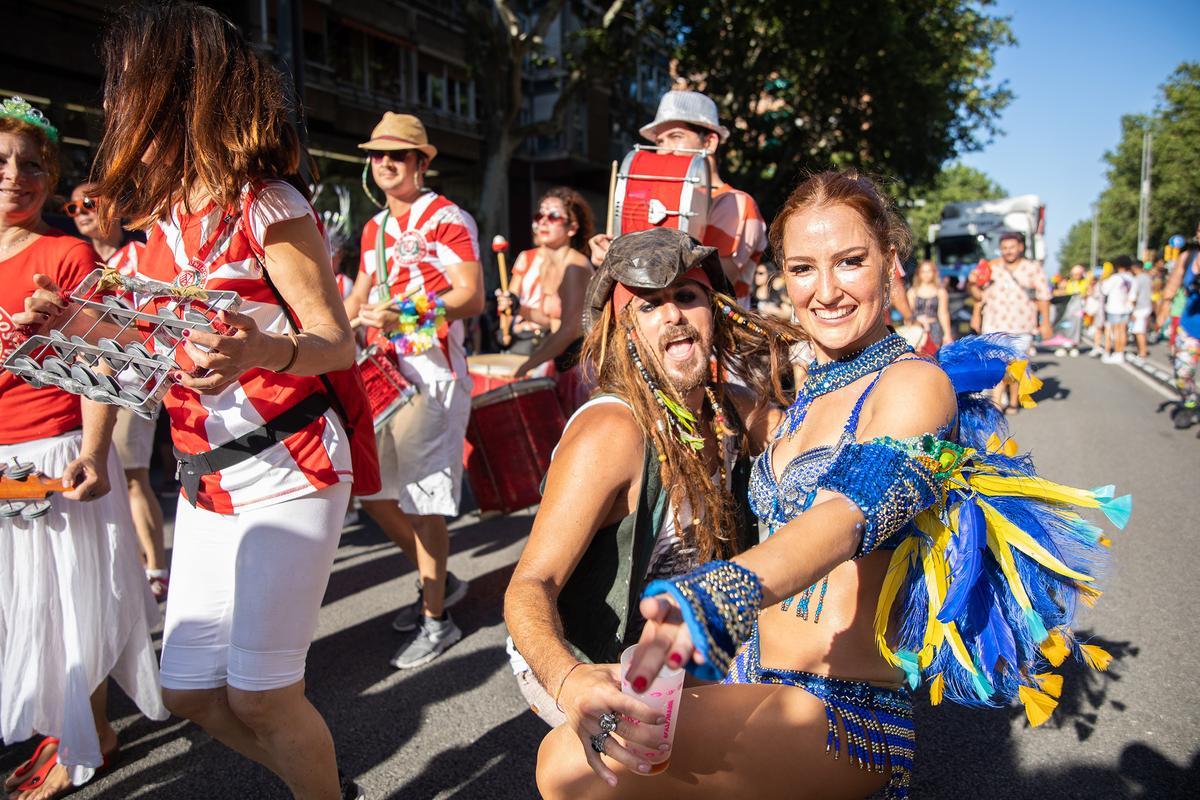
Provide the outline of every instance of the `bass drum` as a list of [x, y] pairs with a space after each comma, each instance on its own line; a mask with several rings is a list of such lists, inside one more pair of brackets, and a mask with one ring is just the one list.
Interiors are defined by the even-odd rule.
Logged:
[[627, 233], [658, 227], [677, 228], [702, 241], [706, 229], [711, 199], [711, 178], [706, 156], [702, 152], [684, 153], [663, 152], [656, 148], [638, 146], [626, 155], [618, 172], [614, 195], [612, 229], [614, 238]]

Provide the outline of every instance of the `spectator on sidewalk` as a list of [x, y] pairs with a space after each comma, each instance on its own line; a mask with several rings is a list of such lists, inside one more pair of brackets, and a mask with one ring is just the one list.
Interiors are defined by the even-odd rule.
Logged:
[[1105, 309], [1104, 363], [1123, 363], [1125, 359], [1125, 350], [1127, 343], [1129, 321], [1136, 301], [1137, 285], [1132, 275], [1132, 258], [1123, 254], [1114, 260], [1114, 272], [1101, 283], [1101, 291], [1105, 298]]
[[1150, 269], [1153, 264], [1147, 263], [1144, 269], [1137, 270], [1134, 276], [1135, 286], [1135, 296], [1130, 328], [1130, 332], [1134, 337], [1137, 348], [1137, 358], [1142, 361], [1148, 357], [1147, 335], [1153, 308], [1153, 289]]

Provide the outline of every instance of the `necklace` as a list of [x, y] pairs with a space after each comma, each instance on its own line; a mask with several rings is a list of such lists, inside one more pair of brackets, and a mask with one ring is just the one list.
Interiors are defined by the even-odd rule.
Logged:
[[787, 410], [785, 417], [785, 434], [790, 437], [794, 435], [812, 402], [819, 397], [849, 385], [869, 374], [879, 371], [900, 356], [914, 351], [910, 344], [896, 333], [891, 333], [861, 350], [839, 359], [822, 364], [814, 364], [810, 369], [802, 387], [793, 403]]
[[32, 231], [26, 230], [24, 235], [0, 247], [0, 259], [7, 258], [8, 253], [12, 251], [27, 241], [33, 235]]

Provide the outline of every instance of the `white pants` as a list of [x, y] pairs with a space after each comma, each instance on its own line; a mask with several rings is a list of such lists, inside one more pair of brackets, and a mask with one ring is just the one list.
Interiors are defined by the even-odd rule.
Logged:
[[171, 581], [163, 638], [161, 677], [163, 687], [178, 690], [212, 689], [225, 685], [244, 690], [263, 691], [290, 686], [303, 678], [307, 654], [314, 632], [349, 500], [351, 483], [343, 482], [302, 497], [230, 516], [195, 508], [181, 498], [176, 516]]

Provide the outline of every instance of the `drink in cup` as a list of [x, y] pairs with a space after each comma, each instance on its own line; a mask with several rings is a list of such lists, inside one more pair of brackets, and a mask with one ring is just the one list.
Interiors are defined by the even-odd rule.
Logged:
[[[621, 686], [622, 692], [643, 702], [665, 719], [662, 743], [672, 744], [675, 731], [679, 705], [682, 698], [685, 673], [684, 668], [672, 669], [665, 665], [643, 693], [639, 694], [633, 691], [628, 680], [629, 667], [636, 645], [627, 648], [621, 655]], [[649, 760], [660, 758], [663, 752], [645, 750], [631, 745], [630, 749], [638, 756]], [[651, 763], [650, 774], [657, 774], [667, 769], [669, 758], [659, 763]], [[653, 723], [653, 719], [643, 721]]]

